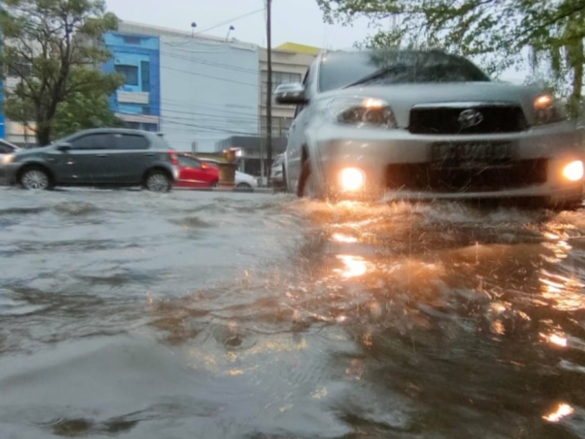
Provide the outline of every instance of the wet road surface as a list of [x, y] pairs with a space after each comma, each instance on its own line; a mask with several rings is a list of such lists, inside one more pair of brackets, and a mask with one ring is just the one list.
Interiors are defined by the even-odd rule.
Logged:
[[330, 205], [277, 195], [178, 192], [165, 195], [136, 191], [71, 190], [40, 193], [0, 189], [0, 438], [9, 439], [68, 437], [180, 438], [585, 438], [585, 212], [554, 213], [508, 209], [480, 210], [457, 204], [370, 206], [351, 204]]

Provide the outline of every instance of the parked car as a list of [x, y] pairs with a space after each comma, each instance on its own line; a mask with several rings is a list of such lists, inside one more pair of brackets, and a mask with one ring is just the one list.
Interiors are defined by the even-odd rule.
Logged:
[[207, 163], [203, 162], [189, 153], [178, 153], [179, 167], [179, 177], [175, 183], [175, 187], [188, 188], [206, 188], [216, 186], [219, 180], [219, 172], [217, 168]]
[[[244, 190], [252, 191], [259, 186], [257, 180], [254, 176], [238, 171], [236, 171], [235, 176], [235, 186], [237, 189]], [[206, 158], [200, 158], [201, 161], [210, 165], [216, 168], [220, 162], [217, 160]]]
[[178, 177], [178, 156], [160, 135], [140, 130], [120, 129], [93, 129], [79, 132], [44, 147], [20, 151], [3, 157], [1, 166], [5, 174], [8, 184], [18, 184], [26, 189], [48, 189], [58, 186], [79, 186], [106, 187], [142, 186], [153, 192], [168, 192]]
[[285, 186], [284, 183], [283, 174], [284, 158], [284, 154], [279, 154], [274, 161], [271, 168], [271, 174], [270, 178], [271, 186], [276, 190], [283, 190]]
[[303, 83], [280, 85], [274, 94], [277, 103], [297, 105], [296, 114], [289, 136], [284, 161], [287, 188], [301, 196], [310, 194], [320, 198], [357, 198], [389, 200], [413, 200], [509, 198], [537, 198], [546, 205], [569, 206], [582, 204], [584, 170], [583, 133], [567, 116], [559, 102], [548, 92], [537, 86], [514, 85], [493, 81], [481, 70], [467, 59], [437, 51], [331, 51], [320, 54], [309, 68]]

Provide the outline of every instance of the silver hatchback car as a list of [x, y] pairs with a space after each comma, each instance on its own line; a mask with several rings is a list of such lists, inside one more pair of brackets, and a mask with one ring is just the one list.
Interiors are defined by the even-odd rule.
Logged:
[[536, 199], [552, 207], [571, 207], [582, 204], [585, 151], [583, 132], [574, 121], [569, 120], [562, 105], [548, 92], [535, 86], [523, 86], [494, 81], [467, 59], [437, 51], [334, 51], [321, 53], [309, 68], [302, 84], [282, 84], [275, 92], [276, 103], [297, 105], [296, 114], [290, 130], [283, 166], [286, 189], [299, 195], [333, 199], [421, 200], [454, 199]]

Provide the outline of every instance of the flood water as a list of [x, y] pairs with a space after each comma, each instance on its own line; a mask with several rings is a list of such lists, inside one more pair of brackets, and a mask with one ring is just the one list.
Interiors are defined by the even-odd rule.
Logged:
[[505, 209], [481, 210], [458, 204], [412, 205], [324, 204], [282, 195], [181, 192], [154, 194], [141, 191], [70, 190], [38, 193], [3, 188], [0, 197], [0, 439], [76, 437], [293, 439], [298, 438], [585, 438], [585, 211], [559, 213]]

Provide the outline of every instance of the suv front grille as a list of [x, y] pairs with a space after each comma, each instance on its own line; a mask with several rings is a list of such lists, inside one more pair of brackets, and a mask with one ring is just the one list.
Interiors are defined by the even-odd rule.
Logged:
[[386, 172], [386, 187], [391, 190], [431, 191], [436, 192], [481, 192], [520, 188], [545, 183], [547, 179], [547, 159], [542, 159], [517, 161], [508, 167], [476, 169], [434, 169], [428, 163], [410, 164], [396, 164], [388, 166]]
[[[410, 116], [409, 131], [414, 134], [488, 134], [520, 132], [528, 127], [522, 109], [515, 105], [479, 105], [467, 107], [423, 107], [411, 109]], [[481, 113], [482, 121], [473, 126], [465, 127], [458, 121], [462, 111], [472, 109]]]

